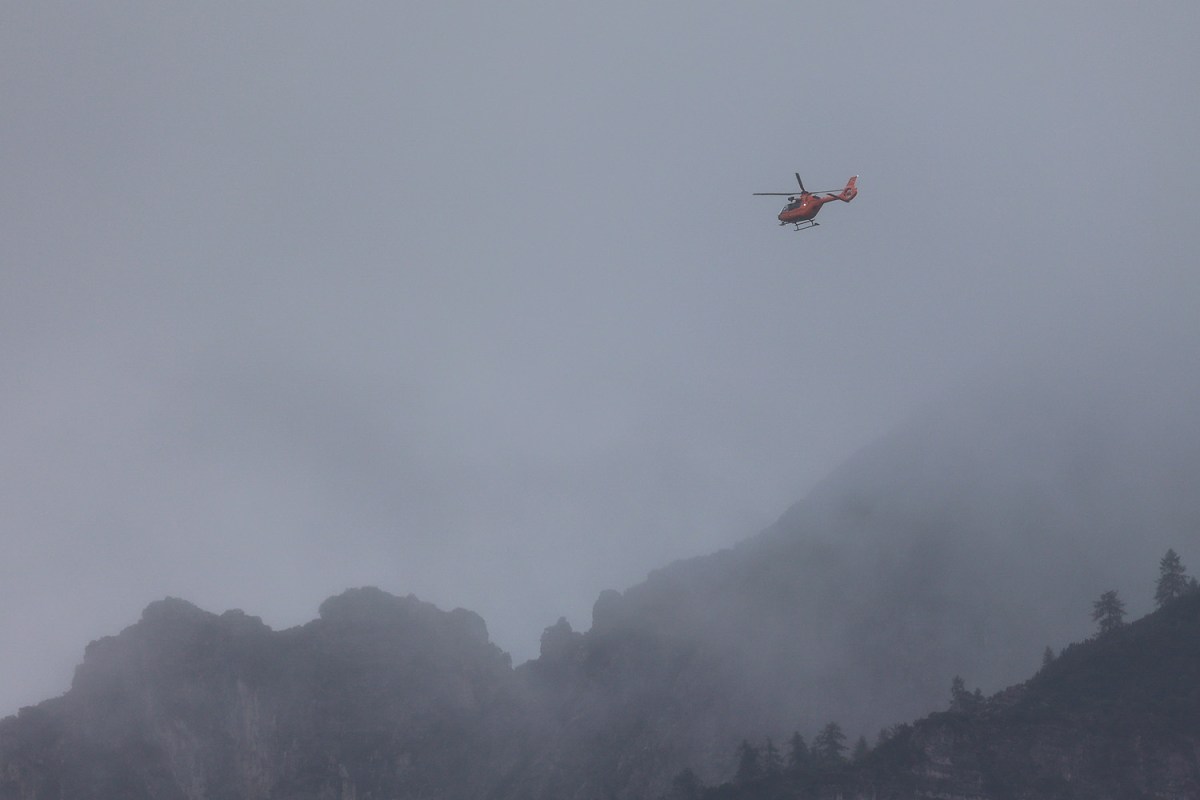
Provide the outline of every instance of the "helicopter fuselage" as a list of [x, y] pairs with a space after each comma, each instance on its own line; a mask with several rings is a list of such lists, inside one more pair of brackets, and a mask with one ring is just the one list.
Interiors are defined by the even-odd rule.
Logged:
[[804, 193], [788, 204], [778, 216], [781, 224], [797, 223], [811, 220], [816, 216], [823, 204], [839, 198], [835, 195], [820, 196], [808, 193]]

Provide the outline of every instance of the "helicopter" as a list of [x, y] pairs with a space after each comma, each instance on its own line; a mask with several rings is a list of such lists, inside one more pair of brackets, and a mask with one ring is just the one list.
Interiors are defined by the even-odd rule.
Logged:
[[818, 226], [814, 218], [825, 203], [837, 200], [849, 203], [857, 194], [856, 182], [858, 175], [851, 177], [843, 190], [827, 190], [812, 192], [806, 190], [799, 173], [794, 173], [800, 188], [800, 193], [788, 192], [754, 193], [757, 196], [788, 196], [788, 203], [778, 216], [781, 225], [794, 224], [796, 231]]

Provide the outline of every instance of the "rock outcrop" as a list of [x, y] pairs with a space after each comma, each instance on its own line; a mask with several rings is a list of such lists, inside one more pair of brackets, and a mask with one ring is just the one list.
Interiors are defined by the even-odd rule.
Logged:
[[327, 600], [318, 620], [299, 628], [275, 633], [256, 618], [234, 611], [216, 616], [175, 598], [151, 604], [137, 623], [116, 636], [91, 643], [69, 693], [0, 723], [0, 797], [147, 800], [257, 799], [262, 798], [483, 797], [524, 758], [532, 737], [526, 729], [525, 701], [507, 655], [489, 642], [482, 618], [462, 609], [446, 613], [412, 597], [398, 598], [374, 589], [359, 589]]

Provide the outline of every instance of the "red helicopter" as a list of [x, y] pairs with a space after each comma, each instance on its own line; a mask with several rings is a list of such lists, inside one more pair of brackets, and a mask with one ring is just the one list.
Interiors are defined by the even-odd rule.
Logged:
[[857, 194], [856, 182], [858, 175], [851, 177], [843, 190], [839, 191], [830, 190], [810, 192], [805, 189], [800, 174], [794, 174], [801, 189], [798, 195], [793, 192], [767, 193], [753, 193], [757, 196], [788, 196], [788, 203], [778, 216], [781, 225], [794, 224], [797, 231], [819, 225], [814, 218], [825, 203], [837, 200], [849, 203]]

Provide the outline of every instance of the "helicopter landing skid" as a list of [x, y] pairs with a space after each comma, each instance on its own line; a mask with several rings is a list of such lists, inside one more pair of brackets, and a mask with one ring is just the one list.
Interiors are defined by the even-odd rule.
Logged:
[[814, 220], [807, 220], [793, 223], [781, 222], [780, 225], [793, 224], [796, 231], [802, 230], [818, 226], [820, 224]]

